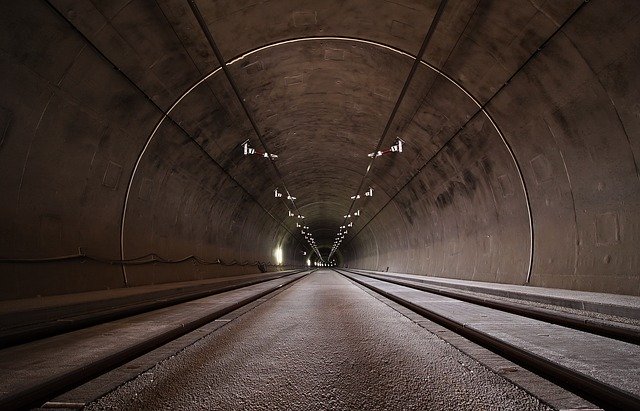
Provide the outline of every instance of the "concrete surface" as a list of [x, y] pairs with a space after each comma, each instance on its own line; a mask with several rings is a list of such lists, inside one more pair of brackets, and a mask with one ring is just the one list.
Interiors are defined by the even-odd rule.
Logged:
[[306, 274], [295, 274], [287, 277], [273, 280], [204, 298], [71, 332], [0, 350], [0, 400], [13, 394], [23, 392], [50, 381], [55, 381], [67, 373], [78, 370], [91, 369], [92, 364], [135, 345], [171, 331], [183, 329], [190, 323], [202, 318], [213, 315], [223, 309], [231, 307], [248, 298], [279, 287]]
[[406, 287], [355, 274], [347, 274], [357, 279], [401, 298], [429, 311], [463, 325], [467, 328], [496, 338], [510, 345], [531, 353], [571, 370], [576, 371], [609, 385], [623, 390], [640, 398], [640, 346], [536, 320]]
[[496, 409], [540, 410], [548, 409], [534, 398], [484, 367], [332, 271], [319, 271], [308, 276], [263, 304], [174, 357], [162, 363], [94, 403], [87, 409], [295, 409], [299, 410], [334, 409], [404, 409], [463, 410]]
[[133, 360], [74, 389], [49, 400], [43, 407], [60, 407], [60, 404], [76, 404], [78, 409], [96, 400], [153, 367], [162, 361], [174, 356], [197, 341], [205, 337], [219, 328], [225, 327], [239, 317], [267, 301], [274, 296], [290, 287], [294, 283], [290, 283], [280, 288], [213, 321], [144, 355]]
[[[81, 0], [4, 1], [0, 7], [0, 248], [0, 259], [56, 258], [81, 252], [109, 260], [134, 258], [153, 252], [169, 260], [195, 255], [207, 260], [274, 261], [274, 250], [281, 246], [285, 263], [304, 265], [309, 249], [289, 212], [293, 204], [273, 195], [274, 188], [287, 186], [320, 248], [326, 255], [370, 162], [367, 154], [374, 150], [438, 5], [437, 0], [195, 1], [241, 94], [236, 98], [186, 0], [85, 1]], [[640, 260], [636, 249], [640, 233], [640, 138], [639, 94], [640, 8], [639, 1], [450, 0], [382, 147], [387, 148], [400, 136], [405, 142], [405, 152], [377, 158], [363, 185], [374, 187], [375, 195], [356, 202], [361, 210], [336, 257], [352, 267], [464, 279], [635, 295], [640, 295]], [[216, 267], [189, 263], [127, 266], [84, 261], [2, 264], [0, 299], [20, 298], [219, 277], [255, 273], [257, 267]], [[277, 155], [278, 176], [264, 157], [244, 157], [240, 146], [247, 138], [256, 149], [263, 149], [239, 101], [246, 106], [268, 148]]]
[[10, 329], [49, 322], [62, 321], [69, 318], [84, 315], [88, 316], [102, 312], [160, 301], [168, 301], [172, 299], [199, 293], [215, 290], [222, 287], [245, 284], [256, 281], [271, 279], [293, 273], [293, 271], [283, 271], [277, 272], [223, 277], [205, 280], [172, 283], [78, 293], [41, 297], [0, 301], [0, 335]]
[[640, 297], [636, 296], [568, 290], [492, 283], [431, 277], [422, 275], [413, 275], [398, 273], [356, 270], [356, 272], [362, 272], [366, 274], [373, 274], [382, 278], [391, 278], [408, 280], [412, 282], [422, 283], [464, 290], [509, 298], [514, 300], [535, 302], [551, 306], [556, 306], [597, 313], [636, 320], [640, 320]]

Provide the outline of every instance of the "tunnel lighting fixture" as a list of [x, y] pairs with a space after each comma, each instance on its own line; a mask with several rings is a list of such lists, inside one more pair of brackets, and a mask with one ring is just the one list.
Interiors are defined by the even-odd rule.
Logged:
[[297, 199], [297, 198], [290, 195], [289, 196], [288, 194], [287, 199], [293, 201]]
[[295, 216], [295, 214], [290, 210], [288, 210], [288, 216], [291, 217]]
[[398, 137], [395, 144], [393, 145], [388, 149], [371, 153], [368, 154], [368, 157], [372, 158], [381, 156], [390, 153], [394, 152], [398, 152], [399, 153], [403, 151], [403, 147], [404, 141]]
[[296, 223], [296, 227], [299, 228], [301, 227], [299, 223]]
[[395, 145], [391, 146], [391, 152], [401, 152], [403, 151], [403, 147], [404, 141], [398, 137]]
[[303, 215], [299, 215], [301, 214], [297, 215], [297, 218], [299, 219], [303, 219], [306, 217]]
[[276, 198], [280, 198], [282, 197], [282, 193], [279, 192], [277, 188], [274, 191], [274, 197]]
[[374, 196], [373, 195], [373, 188], [371, 187], [370, 186], [366, 193], [365, 191], [365, 196], [370, 197]]
[[249, 145], [249, 138], [242, 143], [243, 150], [243, 154], [246, 155], [251, 155], [256, 153], [255, 149], [251, 148]]
[[361, 195], [353, 195], [355, 196], [351, 196], [352, 201], [353, 200], [362, 198], [359, 196]]
[[269, 153], [259, 151], [253, 148], [249, 145], [249, 138], [242, 143], [243, 153], [245, 156], [248, 155], [259, 155], [265, 158], [268, 158], [275, 159], [279, 157], [275, 154]]
[[351, 218], [351, 214], [348, 214], [344, 216], [345, 220], [347, 218]]
[[352, 215], [356, 216], [360, 216], [360, 211], [359, 209]]
[[353, 222], [350, 222], [348, 225], [348, 227], [353, 227]]

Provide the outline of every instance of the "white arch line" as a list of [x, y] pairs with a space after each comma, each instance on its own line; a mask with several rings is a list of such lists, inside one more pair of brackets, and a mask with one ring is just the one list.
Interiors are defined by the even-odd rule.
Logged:
[[[528, 218], [530, 236], [529, 259], [526, 278], [526, 283], [529, 283], [532, 271], [534, 239], [533, 234], [533, 221], [529, 195], [521, 168], [510, 145], [492, 117], [477, 99], [452, 78], [428, 62], [421, 60], [421, 64], [442, 76], [456, 86], [473, 101], [491, 123], [501, 139], [511, 157], [519, 176], [524, 195]], [[125, 260], [124, 249], [124, 231], [128, 202], [133, 182], [141, 160], [155, 135], [164, 121], [169, 115], [185, 97], [201, 84], [221, 70], [221, 66], [206, 75], [183, 93], [160, 119], [151, 133], [137, 159], [128, 184], [122, 214], [120, 236], [120, 245], [121, 259]], [[320, 41], [327, 40], [352, 42], [370, 45], [388, 50], [415, 60], [416, 56], [401, 50], [379, 42], [352, 37], [328, 36], [317, 36], [315, 37], [307, 37], [285, 40], [259, 47], [229, 61], [225, 65], [230, 66], [257, 53], [271, 48], [308, 41]], [[122, 265], [125, 286], [127, 282], [125, 265]]]

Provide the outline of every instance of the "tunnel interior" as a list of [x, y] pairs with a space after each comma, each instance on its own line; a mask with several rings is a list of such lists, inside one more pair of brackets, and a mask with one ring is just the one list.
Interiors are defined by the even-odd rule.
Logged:
[[320, 262], [358, 268], [470, 280], [622, 294], [640, 295], [640, 175], [637, 163], [640, 156], [640, 6], [636, 1], [530, 0], [385, 1], [117, 0], [33, 0], [4, 3], [0, 15], [0, 82], [0, 214], [1, 300], [185, 281], [303, 267]]

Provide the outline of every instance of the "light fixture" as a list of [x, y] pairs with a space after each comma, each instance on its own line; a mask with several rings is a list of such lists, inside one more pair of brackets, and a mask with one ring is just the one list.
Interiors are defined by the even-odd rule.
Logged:
[[398, 152], [399, 153], [403, 151], [403, 145], [404, 141], [398, 137], [395, 144], [393, 145], [388, 149], [371, 153], [368, 154], [368, 157], [372, 158], [382, 156], [382, 155], [394, 152]]
[[242, 143], [243, 153], [245, 155], [259, 155], [265, 158], [269, 158], [274, 159], [279, 157], [275, 154], [272, 154], [264, 152], [258, 151], [250, 146], [249, 143], [249, 138]]
[[256, 153], [255, 149], [251, 148], [249, 145], [249, 138], [242, 143], [243, 150], [243, 154], [246, 155], [251, 155]]

